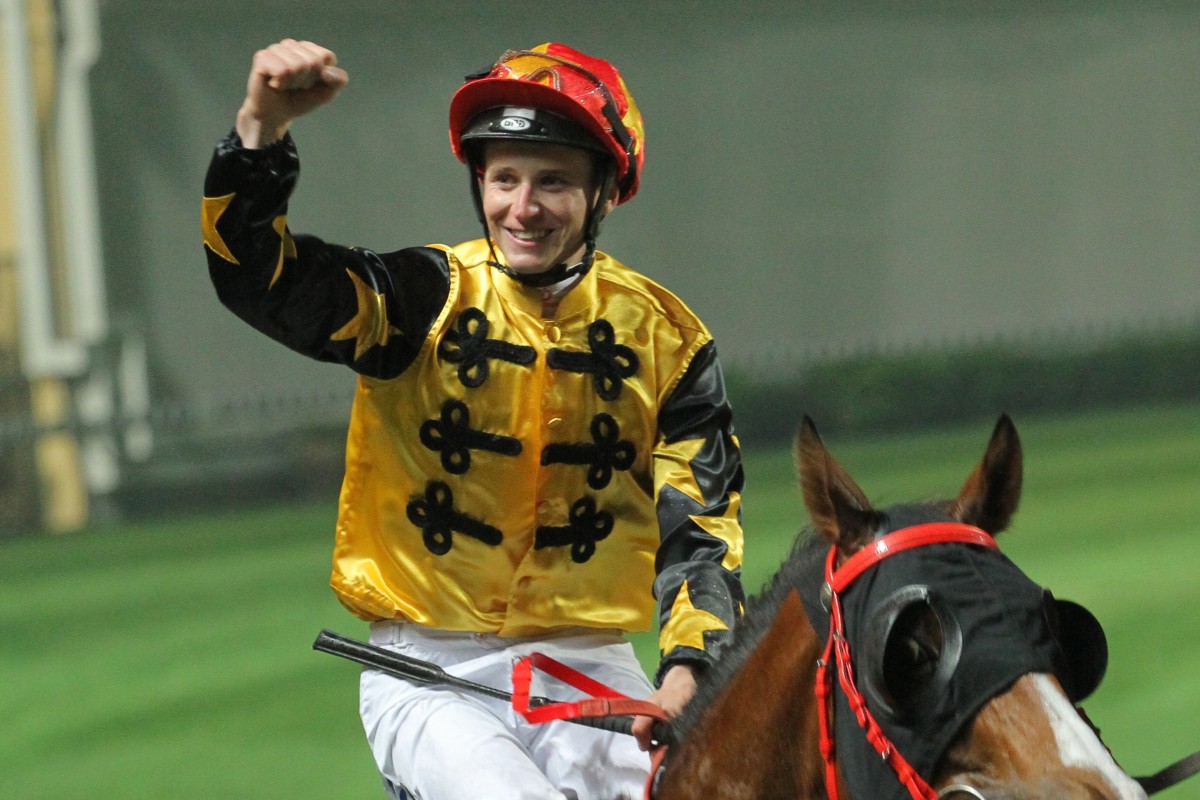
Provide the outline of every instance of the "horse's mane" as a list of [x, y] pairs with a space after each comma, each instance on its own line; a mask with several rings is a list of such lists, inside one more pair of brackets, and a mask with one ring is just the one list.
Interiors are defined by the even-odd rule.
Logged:
[[743, 616], [738, 621], [729, 640], [722, 645], [713, 664], [700, 677], [695, 695], [680, 715], [672, 723], [677, 741], [681, 741], [698, 721], [706, 709], [720, 694], [730, 679], [738, 673], [763, 636], [773, 623], [779, 607], [787, 596], [798, 584], [804, 569], [811, 567], [812, 559], [825, 551], [828, 543], [810, 528], [805, 528], [797, 537], [786, 560], [762, 590], [748, 599]]
[[[791, 591], [799, 587], [802, 579], [809, 570], [821, 569], [830, 543], [810, 526], [799, 533], [785, 561], [762, 590], [748, 599], [744, 614], [734, 626], [730, 639], [717, 651], [715, 661], [699, 679], [696, 693], [680, 715], [672, 721], [676, 741], [682, 741], [741, 668], [774, 622], [778, 609]], [[922, 522], [949, 519], [946, 512], [949, 502], [941, 500], [900, 504], [876, 511], [878, 535]]]

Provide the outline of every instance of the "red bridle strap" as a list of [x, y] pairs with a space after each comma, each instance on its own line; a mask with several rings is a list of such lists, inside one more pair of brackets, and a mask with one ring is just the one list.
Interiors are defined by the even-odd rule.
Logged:
[[872, 715], [855, 681], [848, 640], [845, 633], [839, 594], [867, 570], [891, 555], [918, 547], [943, 543], [963, 543], [998, 548], [992, 536], [979, 528], [961, 523], [939, 522], [908, 527], [882, 537], [855, 553], [839, 567], [837, 546], [831, 547], [826, 563], [826, 584], [829, 590], [830, 630], [828, 641], [818, 667], [815, 692], [817, 698], [821, 741], [820, 745], [826, 768], [826, 787], [830, 800], [838, 800], [835, 741], [830, 718], [833, 689], [833, 676], [829, 668], [834, 665], [843, 691], [860, 727], [864, 729], [868, 741], [893, 770], [914, 800], [937, 800], [937, 794], [896, 749]]
[[835, 593], [843, 591], [865, 571], [889, 556], [910, 549], [939, 543], [958, 543], [973, 544], [998, 549], [995, 539], [984, 530], [974, 526], [952, 522], [934, 522], [916, 525], [901, 529], [878, 539], [862, 548], [836, 569], [828, 567], [826, 576], [830, 587]]

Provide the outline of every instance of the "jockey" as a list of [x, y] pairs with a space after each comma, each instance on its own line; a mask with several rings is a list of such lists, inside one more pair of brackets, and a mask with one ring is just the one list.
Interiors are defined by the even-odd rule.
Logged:
[[[343, 364], [357, 373], [333, 551], [332, 588], [349, 612], [370, 623], [371, 642], [433, 663], [464, 679], [508, 689], [513, 660], [540, 651], [631, 697], [647, 698], [676, 714], [742, 609], [741, 461], [712, 335], [678, 297], [595, 247], [603, 217], [638, 191], [644, 157], [642, 116], [614, 66], [557, 43], [505, 53], [490, 69], [467, 78], [450, 103], [450, 148], [466, 166], [483, 237], [453, 246], [436, 244], [387, 252], [342, 246], [290, 231], [286, 210], [300, 167], [291, 122], [332, 100], [349, 80], [331, 51], [310, 42], [283, 40], [256, 53], [234, 130], [218, 143], [206, 177], [202, 227], [210, 275], [221, 302], [257, 330], [314, 359]], [[360, 681], [360, 712], [371, 751], [392, 796], [448, 799], [639, 797], [649, 768], [650, 718], [637, 717], [634, 738], [562, 722], [531, 726], [504, 703], [365, 670]], [[652, 686], [625, 635], [658, 625], [661, 657]]]

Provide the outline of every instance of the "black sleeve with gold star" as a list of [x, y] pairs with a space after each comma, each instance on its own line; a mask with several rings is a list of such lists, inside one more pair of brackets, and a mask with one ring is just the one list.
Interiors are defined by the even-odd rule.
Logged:
[[395, 377], [411, 363], [446, 301], [449, 290], [449, 266], [445, 252], [431, 248], [412, 248], [383, 254], [331, 244], [311, 236], [293, 236], [287, 226], [287, 203], [299, 175], [299, 160], [291, 136], [263, 149], [245, 149], [234, 131], [218, 144], [206, 176], [201, 223], [210, 275], [221, 301], [248, 324], [295, 350], [316, 359], [346, 364], [363, 374], [379, 378]]
[[714, 344], [711, 340], [697, 353], [682, 380], [659, 413], [659, 424], [664, 440], [659, 450], [671, 454], [684, 466], [660, 486], [657, 506], [661, 543], [656, 558], [655, 596], [658, 602], [662, 659], [656, 676], [659, 683], [670, 667], [683, 662], [704, 668], [714, 660], [714, 649], [726, 640], [744, 605], [744, 592], [740, 578], [742, 551], [740, 499], [744, 478], [738, 443], [732, 432], [731, 412]]

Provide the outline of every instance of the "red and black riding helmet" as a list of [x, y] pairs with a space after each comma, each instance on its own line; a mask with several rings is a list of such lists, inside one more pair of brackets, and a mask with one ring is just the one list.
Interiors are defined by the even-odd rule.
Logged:
[[618, 204], [636, 195], [644, 158], [644, 126], [638, 107], [616, 68], [608, 61], [587, 55], [560, 43], [545, 43], [528, 50], [509, 50], [488, 69], [469, 76], [453, 97], [450, 106], [449, 132], [452, 150], [459, 159], [469, 164], [471, 143], [499, 138], [522, 139], [580, 147], [609, 156], [614, 164], [614, 180], [619, 192]]

